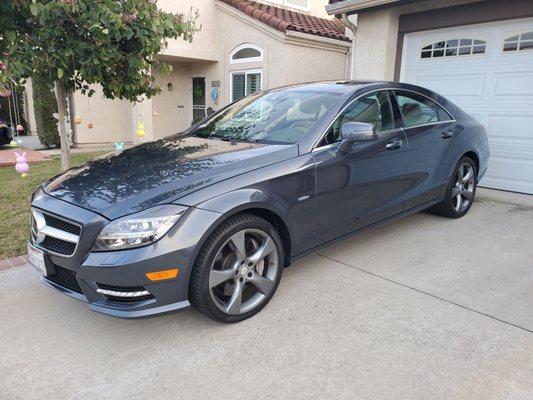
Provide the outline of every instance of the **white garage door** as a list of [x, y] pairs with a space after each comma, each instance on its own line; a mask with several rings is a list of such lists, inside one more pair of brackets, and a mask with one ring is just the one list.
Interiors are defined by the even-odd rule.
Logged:
[[486, 128], [489, 136], [491, 155], [488, 170], [480, 185], [488, 187], [533, 194], [533, 19], [516, 20], [407, 34], [405, 38], [400, 80], [429, 88], [447, 97], [479, 120]]

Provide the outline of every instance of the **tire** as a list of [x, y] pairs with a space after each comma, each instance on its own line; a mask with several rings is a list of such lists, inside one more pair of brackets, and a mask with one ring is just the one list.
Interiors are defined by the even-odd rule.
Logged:
[[238, 214], [225, 221], [213, 231], [200, 250], [194, 265], [189, 284], [189, 299], [192, 306], [201, 313], [214, 320], [226, 323], [236, 323], [251, 317], [263, 309], [275, 293], [282, 275], [284, 255], [282, 241], [279, 234], [271, 224], [263, 219], [251, 214]]
[[467, 214], [471, 207], [474, 200], [477, 186], [477, 172], [476, 165], [471, 158], [464, 156], [457, 163], [451, 176], [447, 187], [445, 199], [441, 202], [432, 207], [429, 211], [434, 214], [450, 218], [460, 218]]

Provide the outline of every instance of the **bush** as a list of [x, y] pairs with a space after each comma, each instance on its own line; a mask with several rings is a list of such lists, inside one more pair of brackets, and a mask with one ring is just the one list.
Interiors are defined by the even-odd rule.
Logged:
[[[9, 105], [11, 105], [11, 114], [13, 122], [13, 126], [16, 127], [16, 121], [13, 106], [13, 97], [8, 98], [0, 97], [0, 120], [10, 125], [10, 114]], [[18, 110], [19, 122], [24, 128], [24, 132], [28, 135], [28, 125], [25, 119], [24, 110], [24, 87], [18, 86], [16, 89], [17, 102]]]
[[32, 80], [33, 91], [34, 109], [38, 136], [41, 143], [48, 148], [52, 146], [60, 147], [60, 137], [58, 131], [58, 120], [52, 115], [57, 112], [57, 104], [52, 84], [50, 84], [48, 80], [38, 77], [33, 77]]

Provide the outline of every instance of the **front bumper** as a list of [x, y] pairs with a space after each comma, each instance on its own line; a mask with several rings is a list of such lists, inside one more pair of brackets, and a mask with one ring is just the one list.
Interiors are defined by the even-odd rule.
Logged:
[[[45, 259], [49, 276], [40, 278], [44, 284], [74, 298], [87, 302], [92, 310], [118, 317], [134, 318], [164, 313], [184, 308], [190, 305], [188, 299], [188, 284], [192, 266], [197, 253], [212, 225], [222, 216], [218, 213], [191, 208], [169, 232], [160, 241], [148, 246], [127, 250], [103, 252], [91, 252], [92, 247], [99, 232], [109, 221], [100, 215], [47, 195], [43, 195], [33, 201], [32, 206], [52, 215], [67, 219], [82, 226], [80, 240], [74, 254], [68, 257], [52, 253], [41, 247], [45, 254]], [[148, 279], [145, 273], [178, 267], [179, 273], [176, 278], [155, 282]], [[125, 298], [99, 293], [98, 289], [110, 289], [121, 292], [146, 290], [150, 295], [138, 297]]]

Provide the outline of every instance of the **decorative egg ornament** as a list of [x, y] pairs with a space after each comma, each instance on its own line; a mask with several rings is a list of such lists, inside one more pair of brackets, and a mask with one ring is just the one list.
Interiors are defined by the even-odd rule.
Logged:
[[93, 128], [93, 123], [88, 123], [87, 126], [90, 130], [91, 129]]
[[18, 132], [22, 132], [24, 131], [24, 127], [20, 124], [16, 126], [16, 131]]
[[76, 114], [73, 119], [73, 122], [78, 125], [79, 124], [81, 124], [82, 120], [81, 116], [78, 114]]
[[21, 176], [21, 178], [26, 178], [30, 175], [27, 173], [22, 173]]
[[144, 122], [138, 122], [137, 127], [137, 136], [140, 137], [144, 137], [145, 135]]
[[10, 147], [18, 147], [18, 145], [17, 141], [13, 139], [9, 144]]

